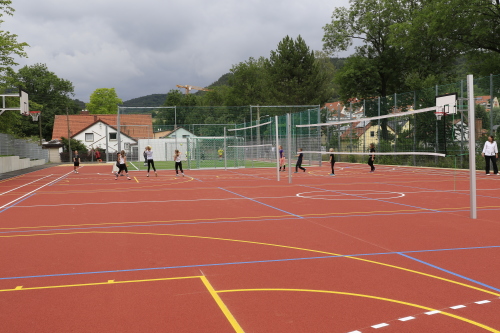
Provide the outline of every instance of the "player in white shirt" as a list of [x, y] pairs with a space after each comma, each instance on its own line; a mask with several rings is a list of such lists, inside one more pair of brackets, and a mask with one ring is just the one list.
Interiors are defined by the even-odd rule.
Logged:
[[485, 159], [486, 166], [485, 167], [486, 175], [490, 175], [490, 161], [492, 162], [493, 166], [494, 174], [499, 176], [498, 171], [497, 163], [498, 153], [498, 147], [496, 141], [495, 141], [493, 136], [489, 135], [491, 136], [488, 136], [488, 141], [486, 141], [482, 152], [482, 155]]

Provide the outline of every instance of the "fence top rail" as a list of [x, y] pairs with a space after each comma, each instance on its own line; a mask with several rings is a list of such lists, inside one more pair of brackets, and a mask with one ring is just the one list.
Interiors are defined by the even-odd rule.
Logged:
[[242, 128], [228, 129], [228, 131], [236, 131], [248, 129], [258, 127], [269, 124], [273, 123], [270, 121], [268, 122], [267, 122], [255, 125]]

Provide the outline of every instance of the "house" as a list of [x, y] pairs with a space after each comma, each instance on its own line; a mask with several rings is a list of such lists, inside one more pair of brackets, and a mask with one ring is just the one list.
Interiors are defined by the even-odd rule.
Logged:
[[177, 139], [182, 139], [193, 138], [198, 137], [191, 132], [181, 127], [177, 127], [174, 131], [171, 131], [165, 135], [160, 137], [160, 138]]
[[[490, 103], [491, 97], [491, 96], [487, 95], [489, 96], [477, 96], [475, 99], [475, 104], [484, 106], [486, 111], [490, 111], [491, 107]], [[493, 108], [498, 108], [499, 106], [499, 102], [497, 97], [494, 97], [493, 100]]]
[[[112, 154], [118, 150], [118, 114], [89, 114], [83, 111], [80, 115], [55, 115], [52, 140], [61, 140], [62, 137], [68, 137], [68, 133], [71, 138], [82, 141], [88, 149], [101, 148]], [[129, 154], [136, 155], [138, 150], [137, 143], [139, 139], [153, 139], [152, 118], [150, 114], [132, 114], [130, 115], [120, 115], [120, 133], [121, 149], [123, 149]]]

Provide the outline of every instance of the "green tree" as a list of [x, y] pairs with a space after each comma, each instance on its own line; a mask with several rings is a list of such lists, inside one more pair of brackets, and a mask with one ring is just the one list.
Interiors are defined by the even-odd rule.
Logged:
[[[60, 78], [54, 73], [48, 70], [46, 64], [34, 64], [36, 65], [22, 67], [17, 73], [13, 73], [9, 76], [4, 77], [7, 83], [12, 86], [18, 86], [28, 92], [31, 110], [42, 111], [41, 117], [42, 125], [42, 135], [44, 139], [51, 140], [54, 118], [56, 114], [65, 114], [68, 107], [68, 113], [75, 114], [79, 109], [77, 104], [69, 97], [73, 95], [74, 88], [71, 82]], [[28, 130], [23, 135], [27, 136], [34, 135], [38, 135], [37, 126], [26, 126], [31, 122], [31, 118], [26, 117], [22, 117], [20, 122], [26, 124], [23, 128]]]
[[287, 35], [278, 45], [277, 50], [271, 52], [270, 57], [266, 62], [266, 68], [269, 79], [268, 88], [272, 94], [272, 99], [276, 104], [293, 105], [320, 104], [324, 103], [330, 97], [327, 83], [331, 82], [331, 76], [321, 70], [320, 63], [316, 60], [313, 50], [312, 52], [299, 34], [295, 41]]
[[[384, 96], [397, 91], [402, 87], [404, 56], [400, 50], [390, 43], [391, 26], [400, 20], [400, 11], [388, 1], [372, 0], [351, 0], [351, 8], [339, 7], [334, 10], [331, 23], [324, 26], [323, 48], [326, 52], [333, 53], [341, 51], [347, 51], [353, 44], [353, 40], [360, 40], [363, 44], [356, 47], [354, 57], [361, 57], [365, 59], [361, 65], [361, 58], [346, 63], [342, 69], [346, 72], [352, 72], [364, 66], [371, 68], [370, 81], [376, 79], [377, 83], [372, 89], [378, 96]], [[343, 81], [341, 84], [358, 86], [354, 80]], [[352, 78], [357, 79], [352, 75], [344, 75], [345, 79]], [[352, 91], [352, 97], [356, 97], [358, 91]], [[363, 88], [365, 94], [367, 89]], [[344, 91], [349, 89], [344, 87]]]
[[269, 94], [269, 80], [268, 73], [265, 66], [267, 60], [263, 57], [256, 59], [251, 57], [246, 61], [233, 66], [230, 71], [232, 75], [229, 78], [229, 85], [228, 100], [226, 101], [226, 105], [232, 105], [236, 106], [249, 105], [267, 104], [271, 102]]
[[[4, 74], [7, 72], [12, 71], [12, 66], [19, 65], [14, 61], [14, 56], [23, 57], [28, 57], [24, 50], [25, 47], [30, 46], [26, 43], [20, 43], [16, 40], [18, 36], [7, 31], [0, 31], [0, 74]], [[15, 11], [13, 7], [11, 7], [12, 1], [10, 0], [0, 0], [0, 18], [5, 15], [13, 16], [14, 11]], [[0, 20], [0, 25], [5, 21]]]
[[118, 105], [124, 103], [117, 95], [115, 88], [98, 88], [91, 94], [90, 98], [90, 102], [86, 104], [88, 111], [92, 114], [116, 114], [117, 112]]

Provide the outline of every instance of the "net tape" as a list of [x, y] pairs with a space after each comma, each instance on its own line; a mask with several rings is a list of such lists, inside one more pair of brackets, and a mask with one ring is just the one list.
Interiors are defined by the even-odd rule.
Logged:
[[336, 121], [326, 123], [308, 124], [300, 125], [296, 125], [296, 127], [310, 127], [327, 126], [338, 125], [363, 121], [369, 121], [388, 118], [402, 117], [436, 110], [436, 106], [426, 108], [398, 113], [393, 113], [381, 116], [370, 117], [366, 118], [356, 118], [348, 120]]

